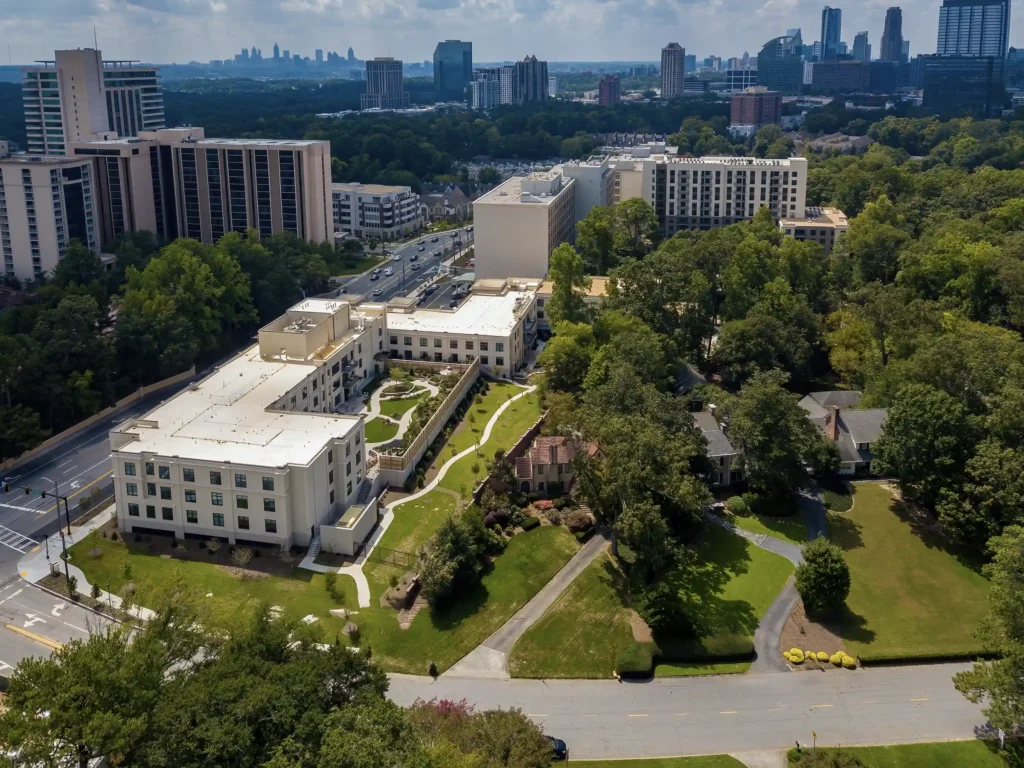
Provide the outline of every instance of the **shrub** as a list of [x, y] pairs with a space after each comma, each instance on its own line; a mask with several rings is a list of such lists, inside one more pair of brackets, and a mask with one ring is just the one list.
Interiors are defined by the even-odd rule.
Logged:
[[803, 663], [805, 659], [805, 655], [803, 651], [796, 648], [790, 649], [790, 661], [795, 664], [799, 664]]
[[696, 627], [686, 612], [686, 606], [679, 595], [678, 589], [663, 581], [659, 581], [639, 593], [634, 600], [634, 608], [651, 630], [657, 633], [669, 633], [675, 636], [693, 637], [697, 634]]
[[588, 531], [595, 523], [593, 515], [581, 509], [576, 509], [568, 514], [565, 521], [568, 530], [573, 533], [578, 533]]
[[528, 517], [522, 522], [521, 526], [524, 531], [528, 531], [534, 529], [540, 525], [540, 520], [535, 517]]
[[546, 516], [551, 523], [555, 525], [561, 525], [565, 517], [564, 511], [554, 506], [546, 511]]
[[791, 656], [789, 651], [784, 651], [782, 655], [787, 661], [791, 661]]
[[337, 578], [337, 574], [332, 571], [324, 574], [325, 588], [329, 594], [336, 603], [343, 603], [345, 598], [344, 591], [338, 587]]
[[829, 661], [829, 654], [823, 651], [819, 651], [816, 655], [818, 661], [823, 663]]
[[559, 510], [565, 509], [568, 503], [564, 497], [559, 497], [554, 499], [553, 504], [554, 509]]
[[552, 481], [547, 484], [547, 495], [549, 498], [556, 499], [556, 504], [559, 496], [561, 498], [563, 491], [563, 484], [559, 481]]
[[796, 585], [808, 614], [814, 616], [836, 615], [843, 607], [850, 590], [850, 572], [841, 549], [824, 538], [819, 538], [803, 546], [802, 552], [805, 561], [796, 569]]
[[422, 594], [432, 606], [437, 606], [458, 592], [460, 588], [470, 587], [479, 580], [482, 569], [480, 558], [487, 543], [485, 533], [482, 537], [479, 532], [484, 531], [481, 517], [477, 523], [466, 516], [449, 516], [433, 536], [424, 543], [418, 554], [418, 564]]
[[211, 537], [205, 541], [205, 546], [208, 551], [211, 555], [215, 554], [222, 546], [222, 542], [219, 538]]
[[622, 648], [617, 654], [615, 667], [618, 674], [623, 677], [647, 677], [653, 672], [653, 654], [650, 646], [633, 641]]
[[726, 503], [726, 508], [729, 513], [738, 516], [748, 516], [750, 513], [750, 508], [744, 497], [738, 495], [728, 499]]
[[841, 652], [837, 652], [831, 656], [829, 660], [835, 666], [841, 666], [843, 661], [844, 654]]
[[232, 559], [235, 564], [241, 567], [243, 567], [249, 563], [253, 557], [253, 553], [251, 549], [247, 547], [237, 547], [232, 554]]
[[111, 532], [110, 536], [110, 540], [115, 542], [119, 540], [119, 535], [117, 531], [116, 530]]
[[842, 666], [847, 669], [856, 669], [857, 665], [856, 659], [850, 656], [844, 654], [842, 660]]
[[799, 768], [863, 768], [864, 763], [851, 754], [840, 749], [820, 749], [804, 750], [795, 749], [789, 751], [789, 765]]
[[91, 597], [95, 600], [99, 600], [102, 591], [101, 590], [98, 584], [94, 583], [91, 588]]
[[527, 500], [531, 503], [536, 502], [540, 497], [536, 492], [532, 491], [527, 494]]
[[77, 588], [78, 584], [78, 580], [76, 576], [72, 575], [67, 581], [67, 585], [70, 598], [73, 600], [77, 600], [78, 598]]
[[395, 589], [398, 587], [400, 580], [397, 574], [392, 574], [389, 578], [389, 586], [391, 589]]

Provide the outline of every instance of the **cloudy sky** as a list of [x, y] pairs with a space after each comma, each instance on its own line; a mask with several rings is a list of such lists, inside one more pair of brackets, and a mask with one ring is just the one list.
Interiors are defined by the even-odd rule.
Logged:
[[[14, 64], [49, 57], [54, 49], [92, 46], [94, 23], [106, 58], [133, 58], [156, 63], [225, 58], [244, 47], [259, 46], [268, 57], [276, 40], [282, 48], [312, 56], [314, 48], [344, 52], [350, 44], [360, 58], [391, 54], [409, 61], [429, 59], [436, 41], [447, 37], [473, 40], [475, 61], [511, 60], [532, 53], [549, 60], [656, 60], [661, 46], [673, 40], [701, 56], [755, 54], [766, 40], [799, 25], [806, 43], [819, 38], [821, 2], [806, 0], [0, 0], [0, 59], [7, 64], [7, 45]], [[903, 1], [905, 38], [910, 38], [913, 53], [934, 52], [939, 0], [909, 0]], [[856, 0], [839, 4], [843, 9], [843, 38], [851, 44], [856, 31], [867, 30], [877, 57], [885, 10], [892, 0]], [[1024, 42], [1019, 11], [1011, 32], [1011, 45]]]

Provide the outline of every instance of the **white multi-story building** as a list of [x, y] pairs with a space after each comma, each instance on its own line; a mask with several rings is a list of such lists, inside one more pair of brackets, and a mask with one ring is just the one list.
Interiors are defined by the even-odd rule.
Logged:
[[0, 250], [3, 260], [3, 275], [21, 280], [35, 280], [54, 270], [66, 251], [71, 239], [76, 238], [92, 250], [99, 251], [100, 231], [95, 173], [92, 159], [30, 155], [8, 155], [5, 142], [0, 147]]
[[424, 219], [420, 198], [409, 187], [351, 183], [334, 183], [332, 187], [334, 229], [336, 233], [349, 233], [358, 238], [374, 238], [392, 240], [417, 231], [422, 228]]
[[54, 60], [37, 62], [38, 66], [22, 68], [22, 88], [29, 153], [64, 155], [72, 143], [110, 136], [137, 136], [140, 131], [162, 129], [165, 124], [163, 97], [159, 81], [159, 68], [130, 61], [103, 61], [100, 51], [91, 49], [56, 51]]
[[596, 156], [586, 160], [570, 162], [556, 168], [566, 177], [575, 180], [575, 221], [579, 222], [595, 207], [612, 205], [614, 198], [614, 188], [616, 175], [613, 160], [608, 156]]
[[511, 378], [524, 367], [528, 352], [536, 338], [537, 326], [536, 295], [541, 281], [521, 279], [476, 280], [469, 296], [453, 309], [418, 308], [414, 298], [392, 300], [386, 306], [388, 345], [391, 358], [454, 363], [470, 363], [478, 358], [482, 370], [497, 378]]
[[222, 537], [233, 543], [253, 542], [287, 547], [308, 545], [324, 525], [366, 531], [362, 505], [369, 501], [363, 418], [337, 414], [334, 410], [383, 366], [375, 357], [385, 349], [385, 315], [378, 308], [354, 308], [343, 302], [308, 299], [259, 331], [259, 342], [142, 417], [122, 423], [110, 434], [117, 520], [122, 532], [157, 531], [177, 537]]
[[[475, 110], [487, 110], [504, 103], [501, 99], [501, 68], [484, 68], [475, 70], [473, 74], [473, 80], [470, 85], [471, 92], [470, 97], [471, 108]], [[510, 101], [512, 92], [510, 87], [509, 96]], [[513, 73], [515, 69], [511, 68]]]
[[576, 180], [563, 175], [559, 169], [535, 173], [523, 177], [513, 177], [475, 201], [473, 207], [475, 228], [474, 237], [476, 275], [481, 278], [498, 279], [517, 277], [540, 279], [547, 275], [550, 252], [562, 242], [574, 242], [576, 214], [575, 193]]

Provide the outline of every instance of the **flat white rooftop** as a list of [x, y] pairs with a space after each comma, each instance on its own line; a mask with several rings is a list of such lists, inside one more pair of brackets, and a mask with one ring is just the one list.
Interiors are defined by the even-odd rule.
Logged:
[[[572, 180], [559, 181], [563, 178], [560, 171], [530, 173], [526, 176], [510, 178], [473, 202], [474, 206], [483, 205], [513, 205], [548, 206], [557, 200]], [[545, 185], [550, 190], [540, 194], [534, 194], [528, 191], [531, 184]]]
[[785, 217], [780, 220], [780, 227], [814, 226], [821, 227], [848, 228], [848, 218], [841, 210], [833, 208], [814, 208], [808, 207], [804, 218], [795, 218]]
[[229, 462], [244, 465], [280, 467], [290, 464], [304, 465], [309, 463], [332, 438], [344, 438], [359, 426], [360, 419], [352, 416], [266, 410], [309, 376], [315, 366], [298, 363], [266, 362], [260, 358], [258, 345], [254, 345], [209, 376], [165, 402], [141, 418], [142, 423], [116, 431], [140, 436], [117, 449], [124, 453], [149, 453], [198, 461]]
[[326, 144], [330, 142], [318, 140], [263, 139], [202, 138], [193, 140], [185, 140], [181, 143], [192, 143], [200, 145], [244, 148], [249, 147], [306, 147]]
[[501, 295], [482, 295], [472, 294], [455, 310], [418, 309], [408, 313], [387, 311], [387, 329], [393, 333], [404, 332], [450, 334], [469, 336], [500, 337], [504, 338], [510, 336], [518, 321], [516, 313], [517, 308], [530, 301], [533, 294], [525, 291], [510, 290]]

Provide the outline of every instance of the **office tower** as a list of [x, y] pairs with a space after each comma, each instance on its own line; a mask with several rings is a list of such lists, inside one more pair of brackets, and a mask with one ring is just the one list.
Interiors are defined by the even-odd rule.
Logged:
[[860, 61], [867, 62], [871, 60], [871, 46], [868, 40], [868, 31], [857, 32], [854, 40], [853, 51], [853, 59]]
[[621, 82], [619, 76], [610, 75], [601, 78], [599, 82], [599, 102], [600, 106], [609, 106], [620, 103], [621, 99]]
[[940, 56], [982, 56], [1003, 57], [1007, 54], [1010, 14], [1010, 0], [944, 0], [940, 12], [936, 53]]
[[408, 108], [410, 101], [409, 94], [403, 90], [403, 74], [402, 61], [389, 57], [378, 57], [366, 62], [367, 93], [360, 95], [360, 109], [397, 109]]
[[531, 55], [516, 63], [515, 93], [514, 97], [515, 103], [523, 104], [534, 101], [547, 101], [549, 90], [549, 82], [547, 61], [538, 60], [535, 56]]
[[323, 64], [324, 58], [322, 49], [315, 49], [315, 61], [319, 64]]
[[793, 46], [798, 49], [803, 47], [802, 33], [801, 28], [792, 28], [787, 30], [786, 36], [794, 38]]
[[685, 68], [685, 73], [694, 73], [697, 71], [697, 67], [696, 54], [690, 54], [684, 56]]
[[510, 104], [515, 103], [518, 90], [517, 83], [517, 66], [513, 65], [504, 65], [497, 68], [499, 79], [499, 94], [500, 104]]
[[[726, 75], [727, 91], [734, 93], [743, 91], [749, 88], [758, 86], [758, 72], [756, 67], [741, 67], [727, 70]], [[752, 61], [756, 64], [756, 58]]]
[[552, 98], [558, 95], [558, 84], [557, 77], [551, 74], [548, 78], [548, 96]]
[[876, 94], [890, 94], [895, 93], [900, 83], [900, 62], [878, 60], [869, 62], [869, 90]]
[[273, 58], [275, 63], [278, 63], [280, 59], [280, 49], [278, 43], [275, 42], [273, 46]]
[[869, 62], [857, 60], [829, 60], [814, 64], [812, 72], [812, 87], [815, 92], [826, 93], [844, 93], [868, 90], [870, 82], [870, 71]]
[[501, 68], [483, 68], [474, 71], [473, 81], [471, 85], [471, 108], [475, 110], [487, 110], [502, 104], [500, 78]]
[[1007, 60], [1006, 87], [1012, 89], [1017, 90], [1024, 89], [1024, 49], [1010, 47], [1008, 53]]
[[958, 115], [970, 111], [982, 114], [987, 117], [998, 117], [1006, 101], [1005, 82], [1006, 56], [919, 56], [923, 61], [923, 104], [925, 108], [944, 115]]
[[752, 126], [754, 131], [768, 124], [781, 125], [781, 93], [762, 87], [750, 87], [739, 93], [735, 93], [732, 97], [730, 126]]
[[898, 7], [890, 7], [886, 13], [881, 44], [880, 57], [881, 61], [901, 61], [903, 41], [902, 30], [902, 10]]
[[446, 40], [436, 45], [433, 56], [433, 69], [435, 96], [436, 101], [465, 101], [468, 87], [473, 77], [472, 43], [458, 40]]
[[758, 84], [772, 91], [778, 91], [784, 96], [794, 96], [800, 94], [803, 82], [804, 67], [802, 58], [795, 46], [796, 37], [784, 36], [769, 41], [764, 45], [757, 58]]
[[904, 39], [901, 46], [901, 63], [908, 63], [910, 60], [910, 40]]
[[142, 130], [154, 130], [164, 127], [164, 108], [158, 68], [140, 65], [132, 61], [103, 61], [99, 51], [91, 49], [56, 51], [54, 60], [37, 62], [39, 66], [23, 68], [22, 90], [27, 132], [27, 148], [30, 153], [64, 155], [69, 144], [112, 132], [120, 136], [133, 136]]
[[0, 142], [0, 251], [3, 257], [3, 275], [21, 280], [38, 280], [45, 274], [52, 274], [73, 237], [94, 252], [99, 252], [100, 238], [94, 199], [96, 194], [92, 159], [30, 155], [7, 155], [5, 143]]
[[292, 58], [290, 54], [290, 49], [284, 49], [282, 53], [283, 60], [286, 64], [291, 62]]
[[821, 60], [834, 59], [839, 55], [839, 47], [842, 39], [841, 32], [841, 21], [842, 13], [841, 9], [825, 6], [822, 12], [821, 34], [822, 52]]
[[663, 48], [661, 54], [661, 98], [666, 99], [678, 98], [682, 96], [684, 91], [685, 71], [685, 49], [677, 43], [673, 42]]
[[352, 47], [349, 47], [347, 51], [347, 59], [350, 64], [354, 63], [355, 59], [354, 51]]

